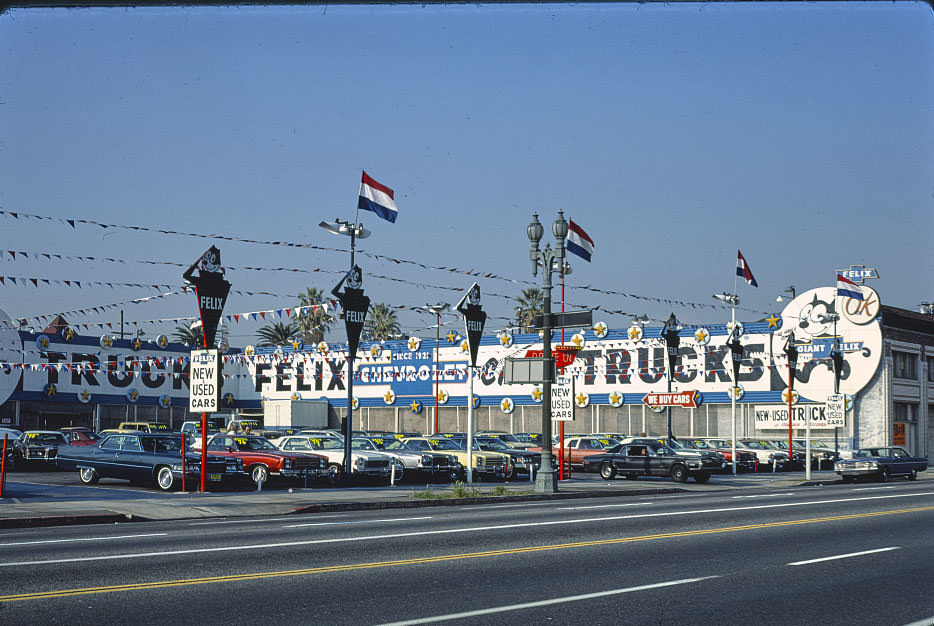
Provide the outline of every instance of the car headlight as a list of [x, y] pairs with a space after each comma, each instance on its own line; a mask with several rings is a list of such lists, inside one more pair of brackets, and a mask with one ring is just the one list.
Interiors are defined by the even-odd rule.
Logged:
[[284, 460], [283, 465], [284, 469], [291, 469], [292, 467], [292, 459], [287, 458], [285, 459]]
[[355, 460], [355, 464], [358, 468], [362, 468], [366, 466], [366, 459], [363, 457], [359, 457]]
[[180, 471], [183, 469], [182, 468], [181, 464], [175, 464], [171, 466], [171, 469], [174, 471]]
[[430, 466], [432, 463], [432, 459], [431, 455], [425, 454], [421, 456], [421, 464], [425, 466]]

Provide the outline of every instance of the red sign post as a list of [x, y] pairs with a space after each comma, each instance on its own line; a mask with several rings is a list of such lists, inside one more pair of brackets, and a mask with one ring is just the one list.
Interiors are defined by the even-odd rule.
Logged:
[[695, 390], [691, 390], [693, 391], [652, 393], [646, 394], [641, 401], [646, 405], [651, 407], [676, 406], [686, 408], [697, 408], [699, 401], [699, 393]]

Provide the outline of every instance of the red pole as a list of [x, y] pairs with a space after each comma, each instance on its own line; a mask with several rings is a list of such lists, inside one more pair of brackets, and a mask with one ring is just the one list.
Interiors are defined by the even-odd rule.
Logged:
[[8, 434], [4, 434], [2, 449], [2, 456], [0, 456], [0, 497], [2, 497], [5, 483], [5, 462], [7, 447]]
[[[202, 441], [200, 461], [200, 490], [203, 494], [206, 490], [205, 477], [206, 479], [206, 468], [207, 446], [208, 441], [207, 436], [207, 412], [202, 412], [202, 421], [201, 425], [202, 435]], [[203, 323], [202, 324], [203, 348], [208, 350], [207, 340]], [[185, 473], [185, 468], [183, 465], [182, 472]], [[218, 383], [220, 379], [218, 375]]]
[[182, 469], [182, 492], [186, 492], [186, 457], [185, 453], [187, 441], [187, 437], [185, 433], [182, 433], [181, 461]]
[[[564, 449], [565, 427], [565, 423], [563, 420], [560, 424], [559, 458], [559, 480], [563, 480], [566, 478], [564, 472]], [[561, 277], [561, 312], [565, 312], [565, 277], [564, 268], [562, 268]], [[564, 345], [565, 337], [565, 329], [561, 328], [561, 344]]]
[[789, 471], [793, 469], [792, 464], [792, 440], [793, 436], [792, 431], [792, 411], [793, 389], [793, 380], [794, 374], [790, 362], [789, 365], [788, 403], [789, 426], [788, 455]]
[[440, 336], [440, 311], [436, 311], [436, 335], [435, 358], [435, 385], [434, 389], [435, 401], [434, 424], [434, 434], [438, 433], [439, 429], [438, 408], [439, 410], [438, 389], [439, 350]]

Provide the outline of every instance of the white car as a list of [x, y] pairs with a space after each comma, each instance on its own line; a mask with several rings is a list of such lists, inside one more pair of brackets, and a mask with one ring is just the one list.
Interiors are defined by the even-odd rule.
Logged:
[[394, 437], [354, 437], [351, 442], [353, 450], [360, 450], [377, 452], [390, 456], [398, 461], [394, 481], [402, 480], [403, 467], [407, 478], [456, 480], [463, 471], [463, 467], [455, 456], [429, 451], [411, 449]]
[[[344, 471], [344, 440], [334, 437], [321, 437], [300, 434], [285, 436], [280, 438], [274, 442], [278, 449], [295, 452], [311, 452], [327, 457], [329, 464], [329, 480], [336, 483]], [[357, 449], [351, 452], [352, 465], [351, 472], [352, 477], [361, 477], [378, 478], [389, 480], [392, 465], [397, 465], [396, 476], [401, 476], [405, 467], [398, 461], [383, 453]]]

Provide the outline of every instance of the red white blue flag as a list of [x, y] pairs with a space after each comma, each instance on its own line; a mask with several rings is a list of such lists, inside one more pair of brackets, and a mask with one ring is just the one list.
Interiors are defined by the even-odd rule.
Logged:
[[569, 220], [568, 232], [566, 236], [566, 250], [575, 254], [589, 262], [591, 261], [591, 256], [594, 250], [594, 244], [592, 240], [582, 228], [576, 224], [573, 220]]
[[738, 250], [737, 266], [736, 271], [736, 275], [743, 278], [746, 282], [748, 284], [754, 287], [758, 287], [757, 283], [748, 265], [741, 252]]
[[392, 189], [374, 180], [363, 171], [358, 204], [358, 209], [372, 211], [382, 218], [393, 223], [395, 222], [398, 212], [394, 199], [394, 193]]
[[860, 288], [854, 283], [840, 274], [837, 274], [837, 296], [848, 297], [853, 299], [862, 301], [864, 298]]

